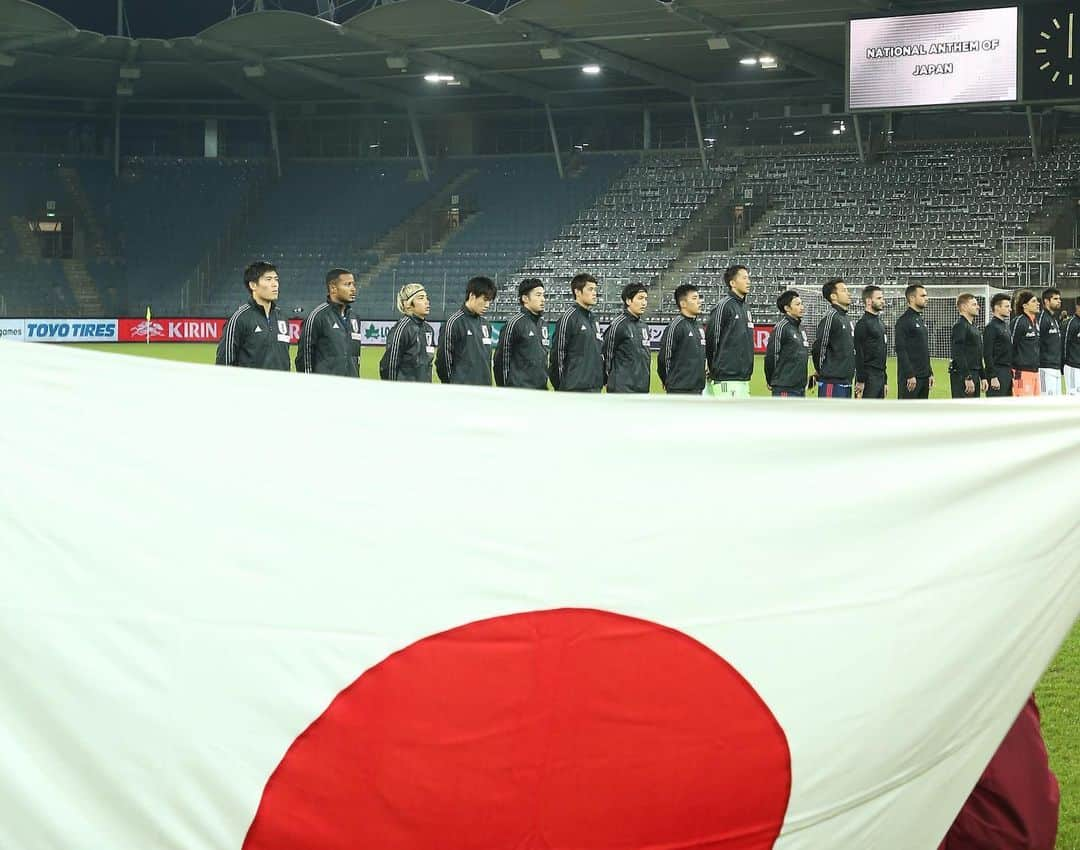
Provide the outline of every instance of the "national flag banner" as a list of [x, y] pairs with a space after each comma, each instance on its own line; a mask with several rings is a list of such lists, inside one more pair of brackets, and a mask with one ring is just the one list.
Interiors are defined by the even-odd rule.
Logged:
[[[860, 404], [613, 397], [369, 382], [170, 363], [48, 346], [0, 346], [8, 418], [0, 431], [3, 604], [0, 613], [0, 847], [22, 850], [399, 850], [427, 848], [474, 850], [934, 850], [1080, 612], [1080, 533], [1071, 483], [1080, 480], [1080, 408], [1066, 399]], [[167, 481], [147, 476], [169, 458]]]

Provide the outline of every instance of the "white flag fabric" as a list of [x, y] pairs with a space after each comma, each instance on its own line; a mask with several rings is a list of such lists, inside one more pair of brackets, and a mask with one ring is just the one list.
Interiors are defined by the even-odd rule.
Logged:
[[39, 346], [0, 346], [0, 383], [4, 393], [0, 650], [0, 846], [30, 850], [250, 850], [390, 848], [934, 850], [1080, 611], [1075, 481], [1080, 480], [1080, 408], [1066, 400], [841, 404], [762, 400], [719, 405], [697, 399], [604, 397], [381, 383], [186, 365]]

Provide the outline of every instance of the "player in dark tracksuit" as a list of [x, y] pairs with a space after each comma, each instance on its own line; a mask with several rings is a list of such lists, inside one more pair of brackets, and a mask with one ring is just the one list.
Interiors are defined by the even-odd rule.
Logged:
[[698, 321], [701, 310], [700, 294], [697, 288], [690, 284], [683, 284], [676, 288], [674, 296], [680, 313], [666, 328], [661, 338], [657, 364], [658, 376], [668, 394], [702, 395], [705, 385], [705, 331]]
[[1063, 347], [1063, 360], [1066, 389], [1068, 395], [1080, 395], [1080, 298], [1077, 298], [1074, 308], [1074, 315], [1070, 316], [1062, 328]]
[[216, 353], [216, 365], [234, 366], [283, 371], [289, 371], [291, 366], [289, 352], [291, 333], [288, 321], [277, 308], [279, 281], [276, 268], [269, 263], [257, 262], [246, 267], [244, 274], [245, 289], [249, 292], [249, 300], [238, 308], [225, 325]]
[[518, 296], [522, 306], [520, 313], [510, 319], [503, 328], [495, 353], [494, 373], [496, 386], [503, 387], [547, 390], [548, 385], [546, 365], [549, 335], [547, 322], [543, 319], [545, 292], [542, 282], [534, 277], [521, 282], [518, 289]]
[[548, 373], [552, 386], [556, 391], [579, 392], [600, 392], [604, 384], [604, 365], [602, 349], [602, 336], [590, 308], [596, 304], [598, 299], [598, 287], [595, 278], [587, 274], [579, 274], [570, 282], [576, 303], [559, 317], [551, 342]]
[[706, 351], [707, 373], [706, 396], [719, 399], [748, 397], [754, 365], [754, 328], [752, 316], [746, 304], [746, 298], [750, 288], [749, 274], [745, 266], [735, 265], [725, 270], [724, 277], [728, 290], [710, 314], [706, 324]]
[[1060, 322], [1058, 316], [1061, 310], [1061, 291], [1052, 287], [1044, 290], [1041, 297], [1042, 309], [1037, 318], [1040, 343], [1040, 394], [1055, 396], [1062, 394], [1062, 364], [1063, 348]]
[[957, 298], [957, 308], [960, 314], [952, 329], [950, 349], [951, 359], [949, 368], [952, 399], [977, 398], [988, 389], [988, 385], [982, 366], [982, 339], [974, 324], [979, 312], [978, 302], [973, 294], [965, 293]]
[[397, 296], [398, 311], [404, 314], [388, 334], [386, 348], [379, 365], [380, 379], [390, 381], [430, 383], [432, 379], [432, 363], [435, 352], [434, 329], [425, 321], [430, 312], [430, 300], [422, 284], [413, 283], [403, 286]]
[[345, 269], [332, 269], [327, 275], [327, 300], [313, 309], [304, 320], [300, 334], [295, 361], [296, 372], [359, 377], [359, 363], [362, 337], [358, 319], [351, 315], [351, 304], [356, 300], [356, 287], [354, 275]]
[[1011, 310], [1011, 304], [1008, 294], [998, 293], [991, 300], [991, 311], [992, 315], [983, 331], [983, 352], [984, 374], [988, 381], [987, 397], [1008, 397], [1012, 395], [1012, 377], [1011, 354], [1012, 348], [1009, 321]]
[[801, 324], [805, 309], [800, 296], [793, 290], [789, 290], [780, 295], [776, 303], [782, 315], [770, 334], [765, 355], [765, 379], [774, 397], [804, 397], [807, 386], [807, 365], [810, 349], [806, 333]]
[[865, 311], [863, 316], [856, 322], [853, 335], [856, 356], [855, 397], [865, 399], [885, 399], [887, 391], [886, 367], [887, 355], [887, 334], [881, 318], [885, 305], [883, 290], [874, 284], [864, 287], [862, 294]]
[[441, 382], [447, 384], [492, 386], [491, 348], [492, 342], [491, 327], [482, 316], [496, 297], [497, 291], [494, 283], [487, 277], [475, 277], [468, 282], [466, 293], [466, 300], [462, 307], [448, 318], [442, 329], [436, 356], [436, 370]]
[[897, 360], [898, 399], [927, 399], [934, 383], [929, 351], [929, 333], [926, 321], [922, 314], [927, 302], [927, 292], [924, 286], [912, 283], [905, 291], [908, 307], [896, 322], [894, 335]]
[[1039, 305], [1037, 297], [1029, 290], [1022, 290], [1014, 296], [1013, 317], [1010, 328], [1012, 373], [1012, 391], [1014, 396], [1030, 396], [1039, 395], [1040, 388], [1039, 381], [1040, 345], [1037, 316]]
[[640, 320], [648, 305], [648, 292], [644, 284], [631, 284], [624, 287], [621, 296], [625, 309], [623, 313], [615, 318], [604, 333], [603, 346], [607, 393], [646, 393], [650, 392], [652, 355], [649, 345], [649, 327]]
[[855, 356], [852, 324], [847, 312], [850, 305], [850, 293], [842, 279], [834, 279], [827, 282], [822, 289], [823, 296], [829, 304], [825, 315], [819, 322], [811, 352], [816, 371], [819, 398], [851, 398], [853, 393], [853, 379], [855, 371]]

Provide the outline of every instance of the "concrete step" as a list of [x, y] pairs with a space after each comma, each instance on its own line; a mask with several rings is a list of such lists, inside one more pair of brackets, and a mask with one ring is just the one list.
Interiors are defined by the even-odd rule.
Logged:
[[103, 308], [97, 287], [84, 263], [80, 260], [75, 259], [61, 260], [61, 265], [79, 308], [80, 312], [84, 315], [100, 314]]
[[20, 256], [25, 258], [40, 257], [40, 248], [30, 229], [26, 220], [18, 216], [10, 216], [9, 221], [15, 236]]

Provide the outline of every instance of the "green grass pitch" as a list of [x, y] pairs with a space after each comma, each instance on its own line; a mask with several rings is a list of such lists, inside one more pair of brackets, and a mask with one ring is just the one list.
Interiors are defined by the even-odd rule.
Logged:
[[[139, 355], [186, 362], [213, 364], [216, 346], [212, 344], [186, 343], [121, 343], [117, 344], [86, 344], [77, 346], [102, 351]], [[364, 347], [361, 359], [361, 377], [378, 380], [378, 364], [383, 352], [383, 347]], [[949, 398], [949, 380], [946, 360], [933, 361], [937, 384], [931, 394], [931, 398]], [[752, 395], [769, 395], [764, 380], [763, 358], [759, 356], [752, 382]], [[889, 379], [890, 397], [895, 397], [895, 360], [889, 360]], [[662, 388], [656, 375], [654, 354], [652, 392], [661, 393]]]
[[[1062, 789], [1062, 806], [1057, 850], [1080, 850], [1080, 625], [1076, 625], [1040, 683], [1037, 694], [1053, 767], [1059, 778]], [[97, 351], [139, 355], [186, 362], [212, 364], [216, 347], [211, 344], [157, 343], [148, 345], [132, 343], [128, 344], [91, 344], [79, 346]], [[361, 371], [364, 378], [377, 379], [382, 348], [365, 348], [362, 354]], [[932, 394], [932, 398], [946, 398], [950, 395], [946, 361], [934, 361], [937, 384]], [[752, 395], [767, 395], [762, 367], [759, 361], [752, 384]], [[895, 397], [895, 362], [889, 362], [890, 397]], [[660, 392], [660, 387], [654, 369], [653, 392]]]

